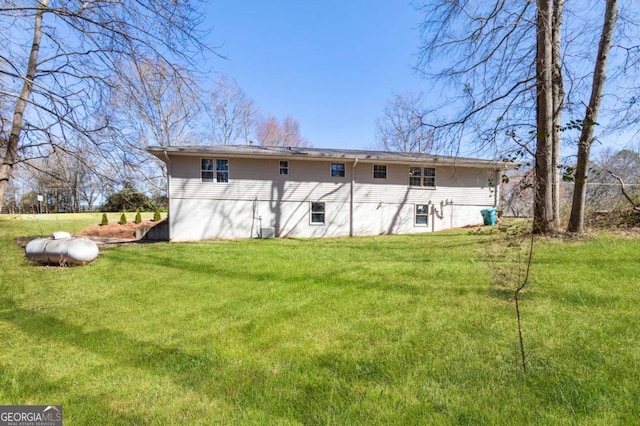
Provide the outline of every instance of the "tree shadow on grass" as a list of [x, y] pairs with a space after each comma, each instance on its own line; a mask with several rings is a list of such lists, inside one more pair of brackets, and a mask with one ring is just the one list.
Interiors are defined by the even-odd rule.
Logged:
[[73, 384], [64, 379], [52, 380], [46, 379], [47, 373], [43, 368], [32, 368], [20, 370], [13, 369], [5, 365], [0, 365], [0, 381], [4, 402], [18, 405], [27, 404], [50, 405], [63, 405], [63, 422], [82, 424], [116, 424], [139, 425], [148, 424], [148, 420], [141, 415], [119, 411], [109, 406], [109, 401], [100, 397], [89, 396], [85, 393], [80, 394]]
[[[225, 359], [213, 348], [205, 348], [202, 355], [190, 353], [178, 347], [164, 346], [156, 343], [137, 340], [120, 332], [107, 329], [88, 331], [79, 326], [63, 321], [53, 316], [43, 314], [34, 310], [13, 307], [13, 309], [0, 311], [0, 320], [10, 323], [26, 334], [48, 341], [71, 346], [78, 350], [90, 352], [110, 360], [118, 366], [144, 370], [148, 373], [163, 378], [168, 378], [179, 386], [187, 388], [213, 399], [235, 393], [233, 386], [242, 388], [254, 384], [255, 374], [248, 373], [252, 380], [247, 380], [247, 375], [241, 375], [227, 388], [215, 379], [233, 363]], [[12, 305], [11, 301], [4, 300], [2, 306]], [[119, 414], [114, 412], [111, 420], [116, 421]], [[139, 423], [133, 414], [129, 420]], [[96, 401], [96, 409], [100, 408], [101, 401]]]
[[[10, 300], [3, 300], [1, 305], [14, 307], [0, 311], [0, 320], [11, 324], [27, 334], [38, 340], [71, 346], [76, 350], [90, 352], [106, 359], [119, 368], [131, 368], [133, 376], [138, 369], [164, 380], [169, 380], [178, 386], [196, 393], [215, 406], [224, 405], [232, 407], [234, 411], [224, 413], [228, 416], [245, 416], [249, 413], [264, 420], [275, 419], [279, 415], [303, 416], [299, 420], [304, 422], [328, 408], [328, 402], [319, 402], [318, 412], [305, 414], [308, 404], [308, 395], [293, 392], [299, 379], [291, 376], [281, 379], [262, 361], [249, 358], [232, 359], [224, 355], [220, 349], [203, 346], [196, 355], [177, 346], [167, 346], [151, 342], [134, 339], [124, 333], [107, 329], [92, 331], [37, 311], [18, 307]], [[63, 390], [64, 384], [48, 383], [44, 374], [37, 377], [27, 371], [22, 373], [8, 372], [19, 381], [25, 380], [34, 383], [30, 388], [13, 390], [15, 396], [41, 398], [41, 389], [51, 389], [57, 394], [63, 394], [69, 406], [67, 414], [82, 424], [94, 424], [94, 415], [87, 412], [73, 412], [74, 402], [94, 409], [104, 423], [143, 424], [154, 419], [142, 419], [143, 413], [124, 413], [110, 408], [109, 404], [126, 404], [131, 395], [123, 396], [121, 401], [117, 393], [110, 395], [108, 401], [94, 396], [79, 395], [71, 389]], [[282, 386], [292, 397], [287, 400], [289, 407], [284, 407], [274, 399]], [[163, 416], [169, 415], [162, 410], [156, 410], [155, 421], [163, 422]], [[326, 377], [317, 386], [324, 387], [332, 380]], [[272, 408], [280, 406], [282, 413], [273, 413]], [[143, 393], [137, 398], [146, 398]]]

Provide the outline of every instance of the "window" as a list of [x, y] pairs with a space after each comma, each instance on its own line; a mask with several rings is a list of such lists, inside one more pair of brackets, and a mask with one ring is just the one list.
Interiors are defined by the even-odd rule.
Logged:
[[216, 181], [219, 182], [225, 183], [229, 181], [229, 160], [223, 159], [217, 159], [215, 165], [216, 163]]
[[424, 186], [429, 187], [435, 187], [435, 168], [424, 168]]
[[201, 181], [204, 182], [213, 182], [214, 174], [213, 169], [213, 165], [214, 163], [212, 159], [201, 159]]
[[224, 183], [228, 182], [229, 178], [229, 160], [223, 159], [201, 159], [201, 182], [220, 182]]
[[289, 169], [288, 161], [282, 160], [279, 163], [279, 174], [282, 175], [288, 175]]
[[385, 165], [373, 165], [373, 178], [376, 179], [386, 179], [387, 177], [387, 166]]
[[421, 225], [425, 226], [428, 225], [429, 205], [420, 204], [415, 206], [415, 225]]
[[345, 163], [331, 163], [331, 177], [345, 177], [345, 172], [346, 168], [345, 167]]
[[435, 181], [436, 175], [435, 168], [427, 167], [423, 168], [417, 167], [410, 167], [409, 186], [422, 187], [435, 187]]
[[422, 168], [418, 167], [411, 167], [410, 170], [409, 185], [412, 186], [421, 186], [421, 184]]
[[311, 202], [311, 224], [325, 224], [325, 202]]

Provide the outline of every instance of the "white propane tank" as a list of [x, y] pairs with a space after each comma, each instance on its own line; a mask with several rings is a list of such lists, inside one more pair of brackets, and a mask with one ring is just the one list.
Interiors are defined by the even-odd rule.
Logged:
[[96, 243], [84, 237], [72, 237], [67, 232], [55, 232], [51, 238], [40, 238], [32, 240], [26, 245], [25, 250], [26, 256], [30, 261], [42, 264], [54, 264], [61, 265], [65, 264], [76, 265], [84, 265], [91, 262], [97, 258], [99, 251]]

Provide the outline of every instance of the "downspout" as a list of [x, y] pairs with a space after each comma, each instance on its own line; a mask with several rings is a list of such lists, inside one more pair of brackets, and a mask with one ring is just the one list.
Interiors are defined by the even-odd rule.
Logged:
[[167, 182], [166, 186], [167, 196], [167, 210], [168, 232], [168, 240], [171, 241], [172, 228], [171, 224], [170, 211], [171, 196], [170, 198], [170, 183], [172, 172], [171, 168], [172, 164], [172, 160], [168, 155], [166, 150], [164, 150], [163, 153], [166, 159], [167, 169]]
[[432, 232], [435, 232], [435, 219], [437, 218], [441, 220], [443, 220], [445, 216], [444, 215], [444, 211], [445, 201], [440, 201], [440, 210], [436, 209], [435, 204], [432, 209], [433, 213], [432, 230]]
[[350, 217], [349, 215], [350, 223], [350, 227], [349, 236], [352, 237], [354, 236], [354, 196], [355, 174], [355, 170], [358, 163], [358, 159], [356, 158], [353, 163], [352, 168], [351, 176], [350, 195]]
[[493, 207], [497, 209], [499, 208], [500, 195], [501, 185], [501, 177], [500, 170], [496, 168], [495, 178], [495, 182], [494, 201], [494, 205]]
[[[435, 205], [432, 205], [431, 208], [431, 224], [432, 232], [435, 232]], [[431, 201], [429, 201], [429, 204], [431, 204]]]

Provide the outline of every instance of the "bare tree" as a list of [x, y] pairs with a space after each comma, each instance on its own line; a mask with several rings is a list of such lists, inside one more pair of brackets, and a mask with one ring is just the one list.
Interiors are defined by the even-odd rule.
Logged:
[[123, 124], [130, 128], [137, 142], [141, 143], [143, 150], [147, 145], [167, 146], [182, 145], [189, 136], [191, 129], [190, 125], [196, 118], [200, 110], [197, 84], [188, 70], [178, 65], [170, 64], [162, 57], [151, 58], [136, 57], [125, 63], [120, 63], [119, 72], [114, 77], [112, 96], [110, 106], [126, 119]]
[[[452, 153], [473, 152], [485, 156], [511, 157], [514, 152], [536, 159], [536, 171], [541, 181], [534, 184], [534, 217], [535, 229], [539, 232], [553, 232], [556, 221], [553, 203], [554, 169], [551, 140], [553, 127], [552, 52], [552, 0], [543, 5], [529, 1], [452, 2], [441, 0], [424, 0], [416, 4], [425, 17], [421, 30], [422, 41], [418, 69], [428, 78], [441, 84], [444, 93], [437, 93], [431, 98], [443, 100], [423, 113], [423, 124], [432, 130], [434, 143]], [[539, 100], [545, 101], [544, 111], [535, 108]], [[544, 125], [547, 130], [537, 131], [538, 125]], [[545, 15], [538, 14], [542, 5]], [[541, 60], [537, 59], [540, 54], [547, 55]]]
[[145, 184], [151, 191], [164, 190], [167, 173], [165, 163], [154, 157], [150, 161], [145, 150], [148, 145], [169, 146], [192, 144], [192, 129], [201, 109], [198, 93], [198, 86], [190, 72], [181, 66], [169, 64], [163, 57], [148, 58], [140, 56], [121, 63], [117, 74], [113, 76], [113, 88], [110, 101], [112, 123], [118, 123], [118, 131], [111, 136], [119, 138], [122, 144], [126, 142], [129, 146], [127, 152], [136, 154], [126, 160], [130, 172], [126, 178]]
[[594, 137], [594, 126], [598, 119], [603, 96], [606, 76], [606, 70], [616, 22], [618, 17], [618, 7], [617, 0], [607, 0], [600, 40], [594, 68], [591, 95], [582, 123], [582, 128], [578, 145], [578, 155], [575, 178], [575, 186], [572, 204], [571, 215], [568, 228], [569, 232], [580, 233], [584, 232], [584, 215], [586, 191], [587, 169], [589, 162], [590, 152]]
[[[532, 2], [524, 0], [509, 2], [498, 0], [487, 2], [465, 2], [437, 0], [416, 1], [416, 6], [425, 18], [420, 28], [421, 42], [417, 68], [426, 78], [438, 82], [442, 92], [429, 94], [433, 100], [429, 108], [423, 112], [423, 123], [434, 130], [435, 141], [451, 152], [459, 152], [461, 143], [468, 138], [473, 138], [476, 150], [483, 153], [498, 151], [501, 143], [507, 142], [510, 146], [513, 140], [503, 137], [507, 131], [522, 127], [527, 131], [536, 128], [531, 118], [531, 108], [535, 99], [535, 44], [531, 41], [536, 39], [536, 8]], [[531, 146], [523, 144], [533, 152]], [[472, 146], [464, 146], [466, 151]]]
[[626, 204], [626, 200], [622, 200], [620, 195], [620, 179], [628, 186], [637, 189], [640, 184], [640, 154], [634, 150], [626, 149], [615, 151], [610, 148], [601, 151], [598, 158], [589, 165], [589, 179], [586, 198], [585, 215], [589, 212], [604, 211], [608, 212], [620, 208]]
[[422, 93], [412, 94], [396, 95], [390, 100], [386, 102], [382, 116], [376, 122], [376, 138], [383, 149], [389, 151], [412, 152], [433, 152], [435, 148], [433, 142], [433, 133], [431, 129], [423, 125], [425, 107]]
[[630, 196], [627, 192], [625, 188], [625, 183], [621, 177], [610, 171], [609, 174], [619, 182], [621, 191], [626, 200], [631, 204], [633, 210], [637, 212], [640, 212], [640, 204]]
[[[446, 84], [442, 92], [434, 97], [443, 99], [442, 103], [424, 111], [424, 124], [434, 130], [435, 143], [452, 144], [451, 151], [466, 143], [466, 153], [472, 147], [484, 155], [490, 153], [504, 155], [511, 151], [524, 152], [536, 159], [539, 174], [536, 178], [534, 205], [534, 230], [541, 233], [554, 232], [559, 229], [560, 194], [558, 169], [561, 161], [561, 141], [570, 142], [563, 129], [573, 127], [561, 124], [564, 115], [575, 116], [577, 107], [589, 98], [592, 86], [591, 75], [583, 72], [598, 62], [591, 49], [602, 29], [592, 18], [600, 12], [594, 4], [571, 2], [572, 10], [567, 10], [564, 0], [465, 2], [438, 0], [420, 0], [416, 7], [426, 15], [420, 34], [423, 41], [418, 69], [427, 77]], [[619, 85], [640, 66], [640, 48], [630, 42], [617, 48], [624, 54], [618, 58], [616, 71], [613, 75]], [[618, 85], [609, 98], [617, 111], [626, 111], [625, 125], [637, 125], [629, 111], [636, 108], [638, 95], [625, 96], [628, 86]], [[621, 39], [629, 41], [638, 33], [637, 4], [628, 0], [625, 31], [620, 31]], [[457, 111], [442, 118], [446, 110]], [[535, 105], [537, 120], [532, 120]]]
[[230, 79], [222, 73], [215, 82], [215, 87], [208, 95], [205, 106], [209, 119], [207, 132], [212, 144], [219, 145], [248, 144], [250, 140], [250, 135], [255, 123], [257, 113], [254, 104], [239, 87], [235, 79]]
[[536, 177], [534, 187], [534, 210], [533, 233], [551, 233], [557, 231], [557, 219], [555, 215], [554, 201], [553, 197], [555, 180], [553, 176], [556, 170], [555, 164], [553, 164], [554, 132], [553, 124], [554, 110], [553, 75], [552, 20], [553, 13], [552, 0], [537, 0], [538, 8], [537, 22], [536, 79], [537, 88], [536, 93], [536, 116], [537, 120], [535, 162]]
[[258, 139], [258, 143], [262, 146], [279, 146], [281, 143], [281, 133], [280, 125], [276, 117], [271, 117], [260, 119], [256, 124], [256, 138]]
[[193, 56], [203, 49], [198, 30], [201, 14], [193, 2], [179, 0], [168, 2], [145, 0], [130, 2], [122, 0], [98, 0], [83, 2], [66, 2], [41, 0], [23, 5], [4, 1], [0, 6], [0, 26], [11, 29], [0, 34], [3, 46], [11, 46], [3, 51], [0, 61], [0, 76], [6, 83], [0, 90], [0, 97], [11, 106], [11, 126], [1, 158], [0, 173], [0, 199], [3, 198], [15, 164], [35, 157], [47, 155], [54, 146], [71, 154], [81, 151], [86, 146], [73, 144], [91, 142], [109, 157], [117, 150], [126, 152], [127, 148], [117, 137], [106, 143], [103, 137], [109, 131], [113, 135], [118, 133], [106, 106], [115, 82], [123, 78], [121, 65], [140, 58], [161, 57], [172, 68], [178, 63], [193, 64]]
[[562, 133], [563, 125], [562, 121], [565, 95], [564, 91], [563, 70], [562, 62], [563, 60], [561, 52], [562, 46], [562, 26], [565, 0], [554, 0], [552, 4], [551, 30], [552, 80], [553, 113], [552, 124], [551, 172], [552, 188], [553, 227], [557, 230], [560, 228], [560, 185], [561, 181], [560, 172], [562, 141]]
[[75, 212], [80, 211], [83, 200], [89, 209], [93, 208], [99, 194], [98, 186], [95, 181], [96, 175], [101, 170], [86, 165], [92, 163], [82, 152], [78, 155], [70, 155], [60, 150], [54, 150], [45, 158], [34, 159], [24, 163], [26, 170], [30, 173], [32, 185], [31, 190], [35, 191], [47, 198], [47, 206], [49, 211], [63, 212]]
[[260, 145], [265, 146], [278, 146], [301, 147], [308, 146], [308, 141], [301, 136], [299, 123], [294, 117], [286, 116], [281, 125], [275, 116], [259, 120], [256, 126], [256, 137]]

